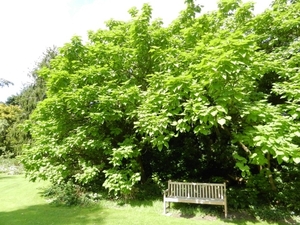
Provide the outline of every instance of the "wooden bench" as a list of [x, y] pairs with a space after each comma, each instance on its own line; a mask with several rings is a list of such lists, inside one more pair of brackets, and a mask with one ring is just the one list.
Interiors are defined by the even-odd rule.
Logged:
[[192, 183], [178, 182], [168, 181], [168, 189], [164, 191], [164, 214], [166, 214], [166, 203], [168, 202], [170, 208], [170, 202], [177, 202], [188, 203], [203, 204], [220, 205], [224, 205], [225, 218], [227, 218], [227, 210], [226, 187], [226, 183]]

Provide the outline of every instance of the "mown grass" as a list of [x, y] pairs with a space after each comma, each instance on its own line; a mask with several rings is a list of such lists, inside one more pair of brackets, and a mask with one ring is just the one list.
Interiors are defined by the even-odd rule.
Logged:
[[192, 215], [186, 214], [180, 209], [180, 205], [176, 205], [171, 209], [172, 215], [170, 216], [162, 215], [162, 200], [144, 201], [135, 201], [124, 204], [120, 204], [120, 202], [102, 201], [97, 205], [86, 207], [60, 207], [49, 204], [46, 199], [41, 197], [42, 188], [48, 185], [46, 182], [31, 183], [26, 180], [23, 175], [8, 175], [0, 174], [0, 225], [78, 225], [122, 225], [147, 225], [151, 224], [158, 225], [183, 225], [206, 225], [218, 225], [225, 224], [248, 225], [281, 224], [279, 223], [274, 223], [260, 222], [255, 220], [247, 221], [246, 219], [238, 220], [230, 219], [224, 220], [222, 217], [210, 216]]

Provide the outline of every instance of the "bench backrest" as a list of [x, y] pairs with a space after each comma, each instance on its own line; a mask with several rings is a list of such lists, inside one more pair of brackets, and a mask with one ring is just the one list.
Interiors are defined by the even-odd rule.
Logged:
[[210, 199], [226, 199], [226, 184], [224, 183], [193, 183], [177, 182], [169, 181], [168, 184], [168, 191], [170, 196], [179, 197], [195, 198]]

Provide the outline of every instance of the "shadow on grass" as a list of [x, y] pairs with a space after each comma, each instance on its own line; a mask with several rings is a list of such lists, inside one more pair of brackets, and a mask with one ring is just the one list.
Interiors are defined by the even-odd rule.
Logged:
[[160, 201], [162, 200], [162, 196], [159, 190], [158, 193], [152, 193], [148, 191], [148, 192], [141, 189], [137, 192], [136, 192], [134, 197], [127, 198], [123, 198], [118, 200], [118, 205], [122, 205], [120, 206], [127, 204], [131, 206], [132, 207], [150, 207], [154, 205], [154, 202]]
[[[180, 217], [187, 218], [202, 220], [207, 220], [211, 221], [216, 220], [221, 220], [225, 223], [233, 223], [239, 225], [247, 225], [249, 221], [254, 224], [259, 224], [263, 221], [273, 224], [284, 225], [290, 225], [299, 224], [299, 221], [297, 221], [289, 215], [280, 213], [276, 211], [272, 211], [273, 215], [270, 215], [269, 211], [269, 215], [261, 214], [264, 212], [259, 211], [255, 212], [256, 218], [248, 211], [234, 210], [229, 210], [227, 219], [224, 218], [224, 210], [223, 206], [198, 205], [194, 204], [178, 203], [172, 203], [171, 206], [172, 213], [176, 218], [176, 216]], [[267, 216], [274, 219], [263, 219]], [[260, 217], [261, 219], [256, 219]]]
[[158, 195], [156, 196], [152, 195], [148, 196], [146, 194], [144, 195], [147, 196], [142, 199], [133, 199], [127, 200], [127, 204], [128, 204], [132, 207], [138, 207], [145, 206], [143, 207], [147, 206], [150, 207], [154, 205], [154, 202], [161, 201], [162, 197]]
[[93, 224], [99, 224], [103, 223], [106, 214], [101, 210], [99, 206], [95, 207], [88, 207], [84, 208], [76, 207], [57, 207], [47, 204], [43, 205], [36, 205], [30, 206], [25, 208], [12, 211], [4, 212], [0, 212], [0, 225], [16, 225], [20, 224], [25, 225], [59, 225], [77, 225], [82, 224], [86, 225]]
[[11, 179], [15, 177], [12, 175], [7, 175], [7, 173], [0, 173], [0, 180], [9, 179]]
[[[262, 209], [252, 210], [251, 214], [255, 215], [256, 218], [259, 218], [260, 221], [264, 221], [268, 223], [269, 223], [284, 225], [300, 224], [299, 223], [298, 217], [294, 217], [294, 219], [288, 211], [284, 211], [277, 209], [278, 210], [273, 210], [261, 208]], [[242, 214], [243, 215], [248, 215], [251, 213], [243, 212], [233, 212], [232, 215], [234, 216]], [[236, 224], [240, 225], [244, 225], [246, 223], [241, 223], [239, 220]], [[244, 218], [240, 216], [236, 218]], [[296, 218], [297, 220], [297, 221], [295, 220]]]
[[224, 207], [222, 206], [199, 205], [195, 204], [179, 203], [178, 203], [171, 203], [171, 211], [172, 209], [177, 211], [178, 216], [185, 218], [197, 218], [195, 217], [201, 218], [205, 218], [207, 217], [213, 219], [211, 218], [220, 219], [224, 219], [224, 213], [223, 211]]
[[120, 206], [123, 206], [127, 204], [131, 206], [132, 207], [139, 207], [143, 206], [152, 207], [153, 205], [153, 201], [151, 200], [120, 200], [116, 203]]

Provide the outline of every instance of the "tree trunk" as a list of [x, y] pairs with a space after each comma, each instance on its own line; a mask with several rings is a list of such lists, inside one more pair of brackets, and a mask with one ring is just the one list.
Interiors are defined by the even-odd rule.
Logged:
[[277, 191], [277, 190], [273, 177], [272, 173], [270, 169], [271, 168], [270, 157], [270, 153], [267, 153], [268, 166], [267, 169], [267, 174], [269, 181], [270, 184], [273, 191]]

